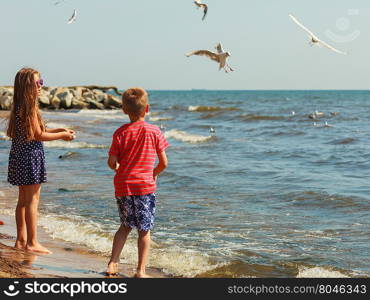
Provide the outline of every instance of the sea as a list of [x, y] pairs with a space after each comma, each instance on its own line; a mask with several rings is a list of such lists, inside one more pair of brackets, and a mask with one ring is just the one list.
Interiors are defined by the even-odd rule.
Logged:
[[[175, 277], [370, 277], [370, 91], [229, 91], [189, 90], [185, 91], [149, 91], [150, 113], [145, 120], [160, 127], [171, 145], [167, 151], [169, 166], [158, 179], [156, 219], [153, 231], [149, 265]], [[113, 236], [120, 223], [113, 190], [113, 173], [106, 164], [113, 131], [130, 120], [119, 110], [67, 110], [41, 112], [49, 128], [68, 127], [76, 130], [77, 138], [71, 142], [59, 141], [45, 142], [48, 182], [42, 186], [39, 225], [53, 238], [76, 244], [102, 256], [109, 257]], [[10, 143], [5, 136], [5, 122], [0, 126], [0, 186], [7, 187], [7, 168]], [[124, 248], [121, 262], [133, 264], [137, 262], [136, 233], [132, 232]], [[14, 199], [1, 204], [0, 214], [14, 215], [15, 203]]]

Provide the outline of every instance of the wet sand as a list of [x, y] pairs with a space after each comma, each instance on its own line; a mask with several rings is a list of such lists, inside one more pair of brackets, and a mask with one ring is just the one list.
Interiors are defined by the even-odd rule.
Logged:
[[[13, 247], [15, 242], [16, 228], [14, 217], [6, 215], [0, 215], [0, 220], [4, 222], [4, 225], [0, 225], [0, 278], [24, 278], [28, 277], [47, 278], [104, 278], [107, 264], [109, 257], [104, 257], [102, 254], [93, 252], [88, 249], [81, 246], [50, 237], [42, 228], [38, 228], [39, 241], [53, 253], [49, 255], [41, 255], [29, 252], [18, 250]], [[123, 260], [119, 267], [119, 273], [117, 278], [124, 278], [133, 277], [137, 266], [125, 264]], [[12, 199], [11, 201], [16, 201], [16, 189], [1, 187], [0, 190], [0, 203]], [[150, 277], [162, 278], [169, 277], [158, 269], [148, 268], [147, 272]]]

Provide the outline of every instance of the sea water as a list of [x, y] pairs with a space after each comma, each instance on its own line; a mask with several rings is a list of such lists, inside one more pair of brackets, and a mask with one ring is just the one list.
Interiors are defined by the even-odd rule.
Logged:
[[[160, 127], [171, 145], [167, 151], [169, 166], [158, 179], [157, 210], [149, 265], [176, 276], [237, 277], [307, 277], [370, 276], [370, 203], [370, 131], [370, 92], [366, 91], [149, 91], [151, 115], [146, 120]], [[129, 120], [120, 110], [82, 110], [78, 111], [42, 111], [49, 127], [72, 127], [78, 136], [73, 142], [57, 141], [44, 143], [47, 161], [48, 183], [43, 185], [40, 209], [40, 224], [52, 237], [79, 244], [103, 256], [109, 255], [113, 236], [119, 225], [119, 218], [114, 198], [113, 173], [105, 164], [113, 132]], [[6, 186], [7, 166], [10, 143], [5, 137], [5, 124], [1, 124], [0, 135], [0, 186]], [[122, 261], [135, 264], [137, 260], [136, 237], [135, 232], [129, 239], [122, 253]], [[15, 202], [14, 198], [1, 204], [0, 213], [13, 215]], [[310, 118], [315, 111], [325, 114], [314, 119]]]

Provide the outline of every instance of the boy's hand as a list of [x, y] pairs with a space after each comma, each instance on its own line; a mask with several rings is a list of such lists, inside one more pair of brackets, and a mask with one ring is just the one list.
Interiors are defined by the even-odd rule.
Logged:
[[113, 171], [117, 172], [120, 166], [120, 162], [119, 164], [117, 156], [111, 155], [109, 155], [107, 163], [110, 169], [115, 170]]

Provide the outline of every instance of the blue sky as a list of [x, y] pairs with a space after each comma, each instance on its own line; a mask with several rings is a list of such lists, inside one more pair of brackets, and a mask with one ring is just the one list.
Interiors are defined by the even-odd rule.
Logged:
[[[370, 75], [370, 2], [366, 0], [309, 0], [202, 0], [210, 6], [206, 21], [201, 21], [202, 12], [195, 7], [192, 0], [145, 0], [137, 1], [115, 0], [68, 0], [56, 6], [52, 4], [57, 0], [0, 0], [0, 23], [1, 44], [0, 51], [0, 85], [12, 84], [16, 71], [25, 65], [40, 70], [48, 85], [71, 85], [88, 84], [115, 85], [123, 89], [132, 86], [142, 86], [148, 89], [189, 89], [194, 88], [217, 89], [369, 89]], [[185, 57], [185, 53], [198, 49], [214, 50], [214, 46], [219, 40], [232, 55], [228, 63], [236, 70], [228, 75], [218, 69], [217, 64], [202, 57]], [[294, 13], [302, 22], [322, 39], [342, 50], [350, 52], [348, 56], [340, 55], [323, 48], [309, 46], [304, 32], [294, 24], [288, 16], [290, 12]], [[77, 21], [71, 25], [65, 24], [75, 8], [79, 11]], [[333, 40], [334, 34], [340, 37]]]

